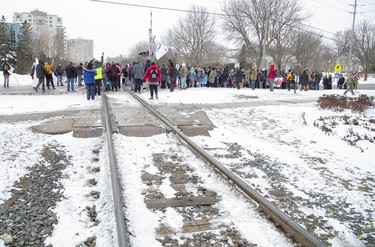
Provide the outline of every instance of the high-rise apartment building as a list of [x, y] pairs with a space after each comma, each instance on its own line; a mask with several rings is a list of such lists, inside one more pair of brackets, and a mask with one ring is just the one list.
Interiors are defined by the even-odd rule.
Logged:
[[83, 62], [81, 63], [87, 62], [93, 59], [93, 40], [90, 40], [78, 38], [79, 39], [69, 39], [67, 42], [68, 51], [67, 52], [67, 59], [72, 62], [77, 63]]
[[46, 55], [52, 58], [58, 56], [62, 60], [66, 59], [75, 62], [83, 62], [91, 60], [93, 57], [93, 40], [75, 39], [66, 40], [65, 28], [63, 25], [63, 18], [56, 15], [52, 15], [37, 9], [30, 12], [15, 12], [13, 16], [13, 23], [22, 24], [25, 20], [30, 24], [35, 36], [34, 38], [40, 39], [39, 43], [43, 45], [41, 48]]
[[26, 21], [30, 24], [34, 32], [39, 33], [46, 30], [50, 32], [57, 33], [58, 30], [65, 30], [64, 26], [63, 25], [63, 20], [62, 18], [57, 16], [58, 15], [51, 15], [37, 9], [30, 12], [14, 13], [13, 18], [13, 22], [16, 23], [22, 23]]

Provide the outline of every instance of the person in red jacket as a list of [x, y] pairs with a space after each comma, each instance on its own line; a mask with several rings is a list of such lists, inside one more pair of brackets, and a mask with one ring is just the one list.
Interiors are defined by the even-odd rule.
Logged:
[[[118, 87], [119, 89], [118, 80], [119, 74], [121, 71], [119, 66], [117, 66], [113, 61], [111, 65], [107, 70], [107, 76], [111, 82], [112, 84], [112, 91], [117, 91]], [[107, 92], [107, 87], [106, 90]]]
[[274, 68], [274, 64], [271, 64], [270, 67], [270, 71], [267, 78], [268, 78], [269, 85], [270, 91], [273, 91], [274, 86], [275, 72]]
[[156, 99], [158, 99], [158, 85], [161, 79], [161, 72], [158, 66], [153, 62], [152, 62], [150, 66], [147, 69], [142, 80], [145, 81], [149, 84], [151, 100], [153, 99], [154, 91], [155, 93]]

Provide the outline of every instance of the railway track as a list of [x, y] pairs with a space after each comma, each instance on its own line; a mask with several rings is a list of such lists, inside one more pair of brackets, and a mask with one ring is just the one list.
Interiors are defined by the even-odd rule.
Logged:
[[[119, 146], [121, 142], [120, 138], [111, 134], [117, 132], [115, 118], [111, 113], [111, 107], [106, 96], [103, 96], [103, 122], [105, 126], [108, 144], [116, 219], [118, 246], [132, 246], [139, 242], [139, 228], [132, 226], [135, 220], [131, 220], [134, 206], [129, 195], [133, 185], [126, 182], [130, 173], [140, 176], [139, 181], [143, 190], [142, 196], [144, 205], [138, 206], [143, 209], [146, 217], [138, 220], [145, 221], [149, 217], [149, 231], [156, 231], [155, 240], [165, 246], [248, 246], [265, 245], [260, 239], [268, 239], [267, 233], [284, 235], [280, 241], [285, 241], [285, 245], [296, 246], [323, 246], [322, 242], [295, 222], [251, 187], [235, 174], [224, 166], [190, 139], [168, 119], [135, 94], [129, 93], [151, 113], [150, 122], [158, 122], [167, 133], [159, 143], [163, 148], [144, 155], [152, 159], [145, 158], [145, 165], [135, 172], [126, 170], [143, 164], [133, 164], [124, 156], [120, 157], [115, 156], [122, 152]], [[264, 237], [249, 237], [254, 229], [245, 229], [239, 225], [255, 224], [247, 221], [254, 217], [254, 211], [257, 215], [254, 222], [261, 218], [269, 224], [269, 230]], [[242, 212], [245, 222], [235, 222], [233, 216], [236, 207], [253, 212]], [[176, 226], [174, 221], [170, 221], [171, 214], [182, 222]], [[233, 197], [220, 194], [223, 190], [232, 192]], [[219, 189], [214, 187], [224, 187]], [[144, 153], [148, 152], [145, 148]]]

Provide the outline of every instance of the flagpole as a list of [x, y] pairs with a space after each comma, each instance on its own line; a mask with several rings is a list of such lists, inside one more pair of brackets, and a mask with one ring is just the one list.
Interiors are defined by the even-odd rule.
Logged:
[[16, 76], [15, 76], [13, 72], [12, 74], [16, 80], [18, 84], [19, 86], [20, 84], [20, 83]]
[[150, 16], [150, 22], [149, 37], [149, 59], [152, 59], [152, 53], [151, 55], [152, 51], [152, 11], [151, 9]]

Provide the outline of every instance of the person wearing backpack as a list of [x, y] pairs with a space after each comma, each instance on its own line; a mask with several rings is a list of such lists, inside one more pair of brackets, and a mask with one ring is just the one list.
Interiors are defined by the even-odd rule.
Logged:
[[117, 78], [119, 73], [121, 72], [119, 67], [113, 62], [112, 61], [112, 65], [108, 68], [107, 73], [108, 77], [112, 84], [112, 92], [115, 88], [116, 92], [118, 87], [117, 82]]
[[157, 98], [158, 100], [158, 85], [161, 79], [161, 72], [158, 66], [153, 62], [151, 64], [146, 71], [142, 80], [148, 82], [150, 90], [150, 99], [153, 100], [153, 97], [155, 91], [156, 100]]
[[4, 87], [9, 87], [9, 78], [10, 74], [9, 72], [11, 68], [11, 66], [6, 62], [4, 62], [2, 66], [3, 73], [4, 79]]

